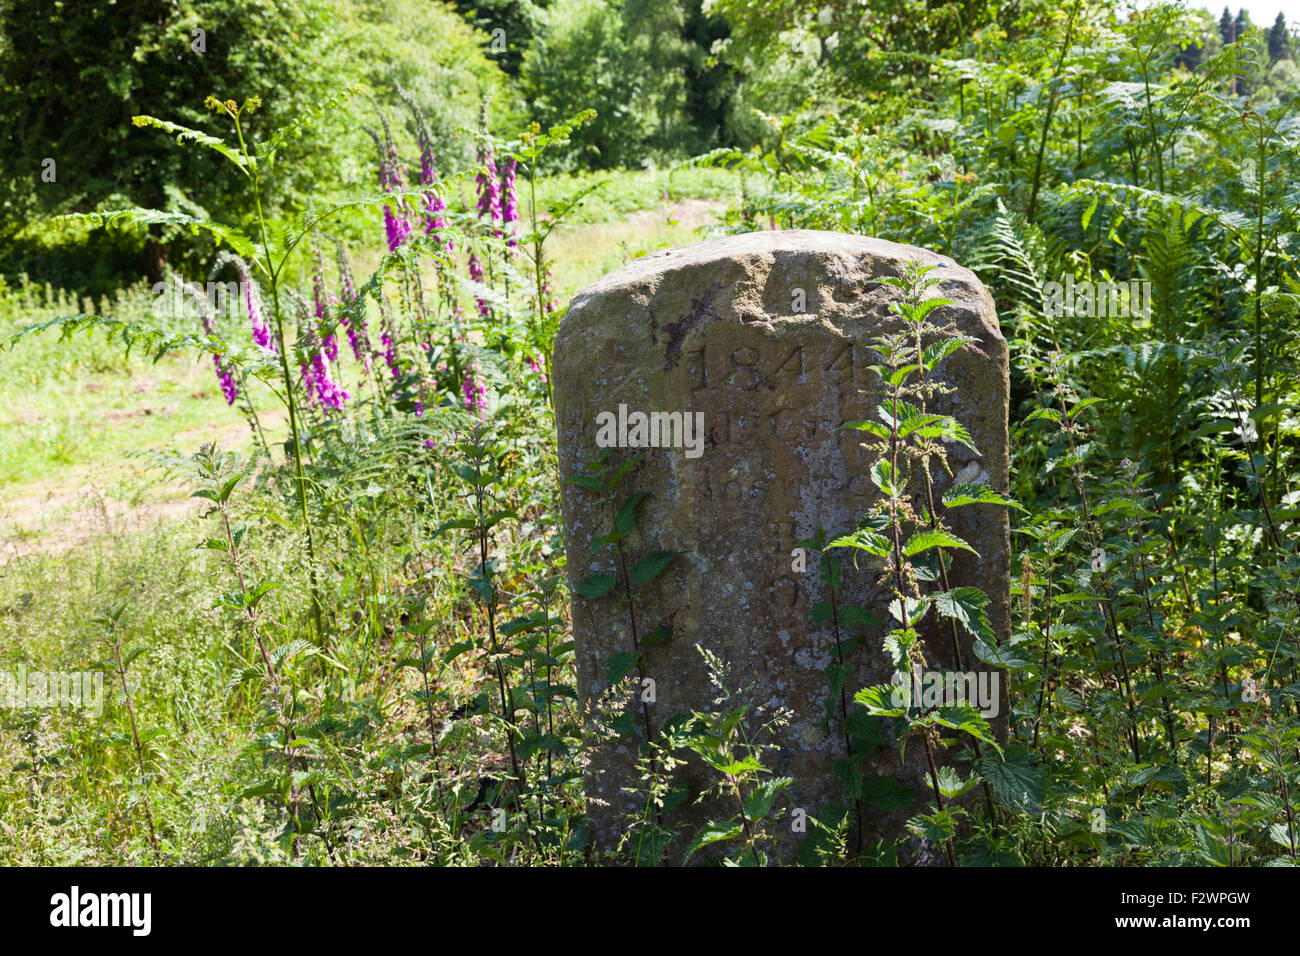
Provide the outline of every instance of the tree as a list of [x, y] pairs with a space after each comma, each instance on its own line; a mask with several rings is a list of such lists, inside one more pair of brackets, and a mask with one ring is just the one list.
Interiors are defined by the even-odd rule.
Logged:
[[1270, 63], [1291, 57], [1291, 45], [1285, 15], [1279, 11], [1273, 25], [1269, 30], [1267, 42]]
[[1250, 16], [1244, 8], [1240, 8], [1233, 23], [1234, 40], [1240, 39], [1244, 36], [1251, 25]]
[[509, 76], [518, 76], [525, 52], [532, 43], [538, 19], [538, 5], [528, 0], [455, 0], [455, 6], [468, 21], [483, 32], [488, 38], [488, 54]]
[[1224, 44], [1230, 44], [1236, 41], [1237, 36], [1233, 18], [1229, 8], [1225, 5], [1224, 9], [1219, 21], [1219, 31]]
[[[201, 210], [222, 221], [237, 222], [247, 213], [245, 185], [229, 164], [207, 149], [181, 148], [167, 136], [133, 127], [130, 117], [144, 113], [224, 137], [232, 131], [203, 107], [208, 94], [241, 101], [257, 95], [263, 103], [251, 132], [255, 138], [311, 111], [349, 84], [362, 83], [395, 102], [394, 84], [431, 83], [451, 68], [457, 71], [456, 86], [421, 90], [429, 115], [451, 113], [437, 96], [454, 97], [468, 121], [485, 85], [495, 84], [500, 71], [481, 56], [482, 37], [443, 4], [400, 0], [118, 0], [113, 4], [0, 0], [0, 133], [0, 147], [10, 174], [0, 180], [0, 241], [13, 238], [35, 217], [134, 206], [178, 212]], [[369, 185], [374, 152], [352, 108], [317, 116], [288, 146], [278, 179], [268, 184], [268, 193], [293, 209], [324, 196], [350, 177]], [[155, 227], [144, 242], [143, 272], [152, 279], [160, 274], [180, 233]], [[345, 164], [361, 170], [345, 176]]]

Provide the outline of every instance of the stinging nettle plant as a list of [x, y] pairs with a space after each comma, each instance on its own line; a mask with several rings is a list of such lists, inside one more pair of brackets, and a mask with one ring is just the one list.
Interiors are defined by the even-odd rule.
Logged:
[[[949, 800], [977, 785], [974, 777], [962, 782], [950, 768], [939, 769], [936, 759], [940, 727], [955, 730], [969, 737], [977, 748], [983, 742], [1002, 752], [982, 714], [967, 702], [931, 705], [912, 699], [913, 679], [928, 667], [919, 627], [931, 610], [950, 622], [956, 664], [964, 666], [956, 627], [967, 630], [982, 661], [996, 660], [995, 638], [985, 610], [989, 597], [973, 586], [954, 587], [947, 576], [953, 552], [975, 550], [948, 528], [947, 513], [957, 508], [978, 504], [1019, 507], [982, 483], [956, 483], [937, 502], [930, 469], [936, 463], [951, 475], [942, 442], [955, 442], [976, 451], [971, 435], [956, 418], [927, 410], [932, 399], [952, 390], [931, 376], [942, 360], [974, 341], [931, 317], [952, 300], [923, 297], [926, 290], [940, 281], [926, 276], [930, 268], [907, 263], [901, 276], [881, 280], [902, 292], [889, 309], [903, 320], [903, 331], [879, 335], [874, 346], [883, 363], [871, 367], [885, 385], [885, 399], [878, 408], [878, 419], [845, 423], [864, 434], [863, 446], [877, 456], [868, 473], [880, 494], [879, 504], [861, 520], [858, 530], [827, 542], [826, 548], [855, 548], [884, 563], [884, 575], [894, 599], [888, 608], [896, 624], [882, 638], [893, 669], [892, 683], [860, 689], [853, 698], [872, 716], [903, 720], [907, 731], [899, 736], [900, 756], [905, 757], [906, 739], [916, 734], [923, 742], [934, 801], [933, 812], [914, 817], [908, 827], [931, 844], [944, 844], [950, 865], [958, 864], [953, 843], [960, 811]], [[936, 590], [923, 590], [926, 583], [940, 585]], [[911, 489], [921, 488], [914, 502]]]

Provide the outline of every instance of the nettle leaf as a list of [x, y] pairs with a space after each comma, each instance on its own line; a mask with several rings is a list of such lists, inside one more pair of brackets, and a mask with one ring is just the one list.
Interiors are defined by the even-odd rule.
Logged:
[[862, 792], [862, 774], [858, 767], [858, 760], [850, 758], [840, 758], [833, 763], [833, 771], [846, 790], [849, 797], [854, 800], [860, 799]]
[[1021, 655], [1019, 643], [1013, 640], [999, 646], [990, 643], [977, 636], [973, 643], [973, 650], [975, 654], [982, 662], [1004, 668], [1021, 668], [1034, 665], [1034, 661]]
[[878, 406], [878, 415], [884, 423], [892, 428], [899, 426], [906, 420], [922, 414], [921, 409], [906, 402], [892, 400]]
[[1077, 713], [1084, 711], [1084, 702], [1081, 696], [1068, 688], [1062, 687], [1058, 687], [1054, 696], [1057, 702], [1066, 709]]
[[978, 774], [972, 774], [967, 778], [963, 780], [951, 766], [946, 765], [939, 768], [938, 777], [940, 793], [947, 799], [953, 799], [961, 796], [978, 785], [980, 778]]
[[909, 364], [898, 367], [886, 379], [891, 386], [897, 386], [905, 382], [912, 373], [918, 371], [918, 366], [914, 364]]
[[938, 438], [962, 444], [973, 451], [977, 451], [973, 438], [965, 427], [955, 419], [947, 417], [943, 420], [917, 429], [918, 436], [924, 438]]
[[920, 836], [924, 836], [931, 845], [939, 845], [945, 842], [955, 834], [956, 828], [956, 819], [950, 811], [946, 809], [931, 815], [921, 815], [911, 818], [906, 825], [909, 831]]
[[739, 822], [710, 822], [703, 827], [689, 845], [685, 860], [689, 860], [699, 850], [708, 845], [734, 838], [743, 832], [743, 825]]
[[623, 479], [636, 464], [640, 462], [642, 455], [637, 455], [622, 462], [610, 477], [607, 483], [607, 487], [612, 491], [616, 490]]
[[517, 519], [518, 515], [514, 510], [508, 509], [500, 509], [487, 516], [482, 527], [489, 530], [493, 528], [502, 521], [509, 519]]
[[646, 492], [639, 492], [630, 496], [619, 509], [615, 519], [615, 530], [623, 534], [630, 532], [635, 524], [637, 507], [650, 495]]
[[626, 677], [639, 664], [639, 655], [624, 651], [618, 651], [613, 654], [607, 663], [607, 686], [615, 685]]
[[761, 820], [769, 813], [777, 795], [792, 783], [793, 779], [789, 777], [779, 777], [766, 780], [759, 784], [744, 800], [744, 814], [747, 820], [751, 822]]
[[315, 645], [304, 639], [299, 638], [291, 641], [274, 651], [272, 656], [276, 666], [280, 667], [289, 661], [305, 653], [311, 654], [316, 651]]
[[880, 622], [873, 614], [856, 604], [845, 604], [838, 609], [838, 616], [840, 625], [845, 628], [863, 625], [871, 627], [878, 626]]
[[977, 340], [966, 336], [955, 336], [950, 338], [946, 338], [925, 347], [922, 352], [922, 361], [927, 372], [933, 370], [943, 359]]
[[940, 529], [931, 529], [918, 532], [910, 537], [904, 546], [903, 551], [904, 556], [910, 557], [934, 548], [954, 548], [967, 550], [978, 556], [978, 552], [963, 540], [950, 532]]
[[754, 756], [750, 755], [738, 760], [730, 760], [712, 759], [706, 756], [706, 761], [716, 770], [726, 776], [740, 778], [763, 769], [761, 762]]
[[849, 534], [840, 536], [835, 538], [826, 545], [827, 549], [849, 547], [865, 551], [883, 558], [888, 557], [891, 549], [891, 544], [888, 538], [870, 529], [859, 529]]
[[1022, 812], [1037, 812], [1045, 797], [1045, 785], [1041, 771], [1031, 765], [1029, 752], [1021, 746], [1010, 747], [1005, 753], [987, 753], [975, 761], [974, 768], [988, 783], [999, 803], [1011, 809]]
[[626, 532], [612, 531], [608, 533], [597, 537], [593, 539], [591, 549], [593, 554], [597, 552], [606, 545], [616, 543], [621, 540], [626, 536]]
[[953, 300], [940, 297], [935, 297], [915, 303], [900, 304], [907, 319], [912, 322], [918, 324], [939, 308], [953, 304]]
[[210, 537], [196, 546], [197, 550], [202, 548], [224, 551], [228, 551], [229, 547], [228, 542], [224, 539], [216, 537]]
[[123, 654], [121, 662], [121, 666], [125, 668], [130, 665], [133, 661], [149, 649], [145, 647], [138, 647], [128, 651]]
[[963, 732], [991, 745], [1000, 751], [1000, 747], [994, 738], [986, 720], [976, 708], [966, 704], [941, 707], [925, 716], [924, 720]]
[[673, 630], [672, 626], [668, 625], [660, 625], [652, 630], [644, 636], [639, 639], [639, 646], [642, 648], [648, 648], [667, 642], [671, 637]]
[[270, 591], [279, 586], [279, 582], [271, 581], [260, 583], [245, 595], [244, 600], [245, 605], [249, 607], [256, 606]]
[[438, 537], [446, 531], [452, 529], [471, 530], [477, 527], [476, 520], [477, 519], [467, 517], [463, 518], [450, 519], [441, 523], [433, 532], [433, 537]]
[[595, 600], [607, 594], [615, 587], [617, 580], [614, 574], [610, 573], [588, 575], [577, 587], [576, 594], [588, 600]]
[[955, 485], [943, 495], [942, 502], [948, 508], [954, 508], [974, 504], [997, 504], [1016, 508], [1022, 511], [1027, 510], [1013, 499], [1005, 497], [995, 492], [985, 484], [971, 482]]
[[932, 600], [928, 595], [920, 598], [906, 598], [906, 621], [903, 616], [904, 606], [896, 597], [889, 606], [890, 614], [901, 624], [912, 626], [917, 624], [927, 615]]
[[898, 427], [898, 437], [902, 439], [923, 428], [947, 422], [956, 422], [949, 416], [932, 413], [922, 413], [918, 412], [901, 422]]
[[869, 715], [877, 717], [897, 717], [906, 715], [906, 708], [897, 706], [893, 699], [894, 685], [884, 684], [865, 688], [857, 692], [854, 696], [854, 701], [864, 707]]
[[892, 630], [886, 634], [883, 643], [884, 649], [888, 652], [895, 667], [907, 671], [903, 666], [904, 662], [908, 660], [910, 647], [919, 639], [919, 635], [913, 628], [901, 629]]
[[566, 480], [565, 484], [575, 485], [593, 491], [598, 492], [604, 490], [604, 483], [599, 476], [585, 473], [580, 473]]
[[1094, 405], [1100, 403], [1104, 400], [1100, 398], [1088, 398], [1076, 402], [1070, 409], [1069, 417], [1072, 419], [1076, 418], [1081, 412]]
[[987, 642], [992, 642], [996, 639], [986, 610], [989, 603], [988, 597], [977, 587], [962, 586], [933, 595], [933, 601], [936, 611], [942, 616], [956, 620], [968, 633]]
[[882, 458], [873, 464], [870, 471], [872, 481], [886, 497], [898, 497], [900, 493], [897, 483], [897, 477], [893, 465], [886, 459]]
[[863, 781], [861, 797], [864, 801], [872, 803], [884, 812], [893, 812], [910, 808], [916, 801], [916, 792], [901, 783], [891, 776], [881, 776], [868, 777]]
[[637, 724], [637, 712], [635, 708], [628, 708], [621, 714], [610, 721], [609, 728], [620, 737], [629, 737], [635, 733]]
[[1270, 826], [1269, 831], [1270, 838], [1275, 842], [1288, 849], [1292, 848], [1292, 840], [1289, 829], [1285, 824], [1279, 823], [1275, 823]]
[[866, 420], [854, 421], [846, 423], [840, 427], [847, 429], [853, 429], [867, 432], [883, 440], [888, 440], [891, 435], [891, 430], [887, 427], [877, 422]]
[[219, 491], [219, 497], [222, 502], [227, 501], [230, 495], [241, 480], [245, 477], [245, 473], [239, 473], [226, 480], [222, 485]]
[[635, 564], [630, 573], [632, 580], [638, 584], [644, 584], [651, 581], [664, 571], [673, 560], [683, 552], [665, 550], [653, 552], [643, 558]]
[[265, 670], [260, 666], [250, 665], [244, 668], [237, 670], [229, 677], [225, 685], [225, 689], [227, 696], [246, 683], [259, 682], [265, 677]]
[[455, 467], [454, 471], [461, 479], [471, 486], [480, 487], [485, 487], [493, 483], [497, 480], [490, 468], [481, 468], [475, 465], [463, 464]]

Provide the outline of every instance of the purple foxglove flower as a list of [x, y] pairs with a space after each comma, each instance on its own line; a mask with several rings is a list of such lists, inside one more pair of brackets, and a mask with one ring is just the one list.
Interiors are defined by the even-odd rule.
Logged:
[[230, 372], [223, 368], [220, 354], [213, 354], [214, 365], [223, 394], [228, 405], [233, 405], [238, 395], [238, 389], [233, 376]]
[[[475, 253], [471, 252], [469, 260], [469, 274], [472, 281], [479, 283], [484, 283], [485, 275], [482, 266]], [[485, 318], [490, 317], [491, 311], [485, 300], [476, 296], [476, 301], [478, 310], [481, 316]]]
[[472, 362], [466, 367], [463, 385], [463, 391], [467, 410], [481, 418], [485, 417], [487, 402], [487, 394], [485, 385], [478, 374], [478, 365]]
[[381, 343], [384, 347], [384, 354], [386, 363], [394, 379], [399, 378], [401, 373], [400, 362], [397, 354], [395, 342], [386, 329], [381, 334]]
[[517, 197], [516, 190], [516, 176], [517, 164], [515, 158], [511, 157], [506, 163], [502, 180], [503, 201], [502, 206], [502, 219], [508, 247], [512, 254], [517, 254], [518, 243], [513, 225], [518, 219]]
[[256, 285], [251, 279], [245, 279], [246, 301], [254, 342], [262, 349], [272, 352], [276, 351], [275, 341], [271, 331], [265, 322], [262, 312], [262, 306]]
[[313, 273], [313, 297], [315, 309], [316, 329], [322, 338], [321, 344], [324, 352], [331, 362], [338, 362], [338, 347], [336, 335], [332, 332], [325, 332], [332, 307], [338, 304], [332, 293], [326, 291], [322, 256], [318, 246], [316, 246]]
[[[477, 213], [480, 219], [487, 218], [489, 222], [495, 224], [501, 217], [500, 199], [496, 168], [492, 153], [487, 151], [483, 160], [483, 167], [476, 176]], [[499, 230], [493, 229], [499, 236]]]
[[532, 372], [537, 375], [544, 384], [548, 382], [548, 378], [545, 372], [545, 367], [540, 355], [526, 358], [526, 363]]
[[[221, 353], [213, 353], [213, 363], [222, 393], [228, 405], [233, 405], [238, 395], [238, 388], [233, 374], [223, 366]], [[204, 332], [215, 337], [216, 333], [212, 308], [203, 290], [192, 284], [184, 284], [183, 288], [189, 291], [197, 304]]]
[[260, 294], [259, 286], [253, 278], [248, 264], [242, 259], [228, 252], [219, 253], [209, 274], [209, 280], [213, 279], [225, 265], [234, 265], [239, 276], [240, 285], [255, 344], [266, 351], [275, 352], [276, 347], [274, 335], [266, 323], [264, 307]]
[[558, 301], [553, 294], [551, 284], [551, 271], [548, 267], [541, 289], [542, 299], [541, 308], [544, 314], [549, 315], [553, 314], [559, 309]]
[[[362, 362], [368, 373], [371, 367], [370, 346], [364, 316], [364, 310], [358, 308], [356, 317], [350, 320], [345, 313], [340, 313], [340, 321], [345, 326], [352, 351], [357, 360]], [[341, 287], [342, 304], [346, 307], [352, 306], [357, 300], [357, 293], [351, 272], [349, 261], [343, 243], [336, 239], [336, 244]]]
[[[394, 144], [385, 124], [386, 147], [381, 148], [379, 175], [381, 189], [387, 193], [401, 192], [405, 186], [405, 174]], [[389, 251], [396, 251], [410, 235], [411, 227], [407, 217], [408, 211], [404, 200], [399, 199], [384, 207], [385, 232]]]

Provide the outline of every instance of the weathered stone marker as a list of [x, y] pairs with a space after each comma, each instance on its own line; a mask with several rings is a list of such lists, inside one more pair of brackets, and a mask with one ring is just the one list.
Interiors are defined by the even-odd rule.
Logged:
[[[934, 375], [956, 389], [930, 409], [955, 416], [969, 430], [979, 454], [950, 445], [953, 479], [934, 467], [937, 494], [957, 481], [986, 481], [998, 493], [1008, 490], [1008, 358], [991, 297], [973, 274], [932, 251], [820, 230], [750, 233], [646, 256], [576, 295], [556, 337], [554, 368], [561, 477], [569, 479], [594, 461], [606, 445], [628, 444], [613, 454], [643, 456], [618, 493], [648, 492], [625, 547], [629, 562], [659, 549], [688, 552], [652, 581], [633, 590], [640, 638], [659, 625], [672, 625], [672, 640], [643, 650], [642, 674], [653, 681], [655, 727], [679, 711], [708, 710], [715, 695], [696, 643], [729, 664], [732, 691], [746, 686], [754, 704], [788, 707], [795, 715], [765, 763], [775, 774], [794, 778], [782, 801], [815, 817], [827, 803], [849, 804], [832, 767], [844, 748], [837, 719], [823, 725], [833, 641], [830, 626], [814, 624], [813, 605], [826, 598], [813, 552], [799, 571], [795, 545], [822, 527], [833, 535], [851, 531], [875, 499], [861, 433], [839, 427], [847, 421], [875, 417], [883, 386], [868, 366], [878, 364], [873, 338], [903, 325], [887, 308], [899, 291], [878, 281], [912, 262], [938, 267], [929, 276], [943, 281], [926, 294], [955, 300], [935, 314], [977, 341], [943, 361]], [[563, 496], [580, 700], [587, 706], [602, 696], [611, 655], [633, 649], [627, 605], [616, 593], [592, 601], [577, 595], [579, 584], [592, 573], [620, 573], [611, 547], [593, 554], [593, 541], [612, 527], [610, 500], [584, 487], [565, 485]], [[988, 612], [999, 642], [1009, 634], [1009, 523], [1005, 507], [975, 506], [953, 512], [951, 527], [980, 553], [956, 558], [951, 583], [978, 586], [990, 599]], [[634, 763], [645, 730], [639, 715], [636, 734], [596, 748], [584, 781], [599, 842], [612, 845], [644, 802], [622, 791], [638, 781]], [[924, 754], [914, 740], [901, 767], [896, 746], [881, 747], [864, 771], [884, 777], [887, 812], [867, 801], [868, 837], [890, 835], [929, 798]], [[841, 550], [845, 566], [840, 601], [859, 603], [887, 622], [887, 590], [875, 570]], [[889, 680], [881, 628], [866, 634], [847, 692]], [[932, 667], [955, 668], [947, 634], [926, 634], [926, 655]], [[686, 812], [687, 826], [711, 818], [707, 806]], [[900, 807], [900, 785], [916, 791], [917, 805]], [[966, 669], [982, 667], [963, 635]], [[1006, 723], [1005, 702], [993, 724]]]

